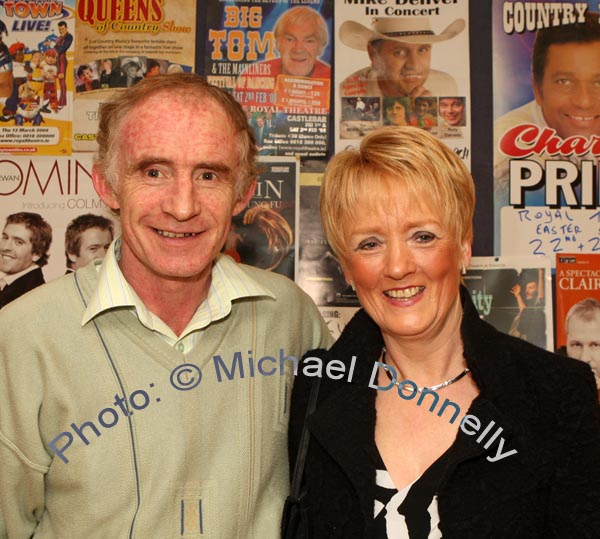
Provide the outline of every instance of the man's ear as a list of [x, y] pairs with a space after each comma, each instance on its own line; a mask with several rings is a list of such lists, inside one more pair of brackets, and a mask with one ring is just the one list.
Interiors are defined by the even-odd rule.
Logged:
[[95, 190], [105, 205], [114, 210], [118, 210], [120, 207], [116, 194], [113, 188], [104, 176], [99, 166], [95, 164], [92, 170], [92, 179]]
[[40, 260], [41, 256], [37, 254], [33, 253], [32, 256], [32, 261], [35, 263]]
[[370, 42], [367, 45], [367, 50], [370, 61], [373, 62], [374, 58], [374, 54], [375, 56], [377, 52]]
[[538, 106], [542, 107], [543, 101], [542, 93], [537, 82], [533, 81], [532, 87], [534, 94], [535, 99]]
[[70, 262], [74, 264], [76, 263], [77, 255], [76, 255], [72, 253], [66, 252], [66, 254]]
[[257, 182], [255, 177], [251, 183], [246, 192], [238, 199], [233, 208], [233, 216], [237, 215], [248, 206], [250, 200], [255, 192]]

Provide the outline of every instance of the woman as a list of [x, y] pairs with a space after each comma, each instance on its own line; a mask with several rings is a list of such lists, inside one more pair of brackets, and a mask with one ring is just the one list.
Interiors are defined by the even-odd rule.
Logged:
[[526, 342], [498, 332], [480, 318], [460, 280], [471, 257], [474, 184], [466, 168], [453, 152], [424, 130], [409, 127], [389, 128], [373, 131], [362, 140], [359, 150], [347, 150], [335, 156], [326, 169], [321, 192], [321, 210], [324, 230], [363, 306], [330, 350], [308, 353], [300, 367], [292, 398], [290, 429], [290, 459], [295, 463], [316, 365], [321, 360], [323, 365], [316, 409], [306, 420], [310, 436], [303, 477], [304, 504], [313, 538], [511, 538], [598, 538], [600, 525], [600, 410], [595, 400], [595, 382], [588, 366], [544, 351]]
[[385, 118], [385, 125], [400, 126], [404, 126], [408, 125], [407, 104], [407, 98], [384, 98]]

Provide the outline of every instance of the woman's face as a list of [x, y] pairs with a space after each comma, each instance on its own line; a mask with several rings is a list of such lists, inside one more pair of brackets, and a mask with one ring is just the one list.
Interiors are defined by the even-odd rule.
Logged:
[[406, 114], [404, 106], [399, 102], [397, 101], [391, 106], [386, 109], [387, 117], [391, 125], [401, 126], [402, 125], [406, 125]]
[[432, 338], [442, 333], [461, 314], [459, 297], [460, 269], [462, 263], [468, 265], [471, 254], [470, 244], [457, 245], [454, 234], [445, 228], [440, 217], [427, 206], [409, 195], [406, 188], [396, 183], [391, 191], [383, 193], [379, 204], [375, 207], [358, 207], [353, 212], [352, 221], [344, 222], [344, 227], [347, 249], [344, 265], [346, 279], [354, 285], [361, 304], [381, 329], [384, 335], [394, 338]]

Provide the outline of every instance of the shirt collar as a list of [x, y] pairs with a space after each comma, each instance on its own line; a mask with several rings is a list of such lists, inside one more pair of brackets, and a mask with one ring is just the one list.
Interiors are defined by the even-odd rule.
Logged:
[[[243, 266], [238, 264], [225, 254], [219, 254], [213, 264], [210, 287], [207, 298], [199, 305], [193, 317], [179, 338], [183, 337], [193, 331], [204, 328], [213, 322], [227, 316], [231, 311], [233, 301], [241, 298], [261, 296], [276, 297], [273, 292], [253, 279]], [[142, 324], [152, 330], [163, 333], [171, 331], [158, 317], [149, 311], [122, 274], [118, 264], [120, 258], [121, 238], [116, 238], [102, 261], [94, 261], [98, 275], [98, 283], [91, 295], [81, 322], [82, 326], [104, 312], [120, 308], [130, 308]]]
[[17, 273], [11, 274], [4, 274], [0, 273], [0, 277], [4, 279], [7, 284], [8, 285], [12, 284], [16, 280], [39, 267], [37, 264], [32, 264], [27, 268]]

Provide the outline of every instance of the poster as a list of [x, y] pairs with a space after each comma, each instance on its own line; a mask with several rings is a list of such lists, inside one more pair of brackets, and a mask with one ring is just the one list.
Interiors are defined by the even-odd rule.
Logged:
[[39, 0], [35, 2], [0, 2], [0, 153], [8, 153], [30, 155], [67, 155], [71, 153], [71, 120], [73, 84], [72, 67], [73, 52], [74, 0], [55, 1]]
[[331, 32], [332, 6], [330, 0], [265, 0], [259, 3], [210, 0], [208, 4], [205, 74], [210, 83], [230, 91], [247, 111], [249, 123], [253, 127], [261, 155], [299, 155], [305, 157], [326, 157], [328, 147], [331, 75]]
[[[559, 352], [581, 360], [583, 356], [596, 355], [597, 363], [591, 366], [596, 369], [596, 376], [600, 379], [600, 254], [562, 253], [556, 256], [556, 347]], [[567, 348], [567, 337], [568, 333], [570, 342]]]
[[600, 28], [597, 2], [525, 2], [495, 0], [493, 6], [494, 147], [494, 210], [495, 252], [504, 255], [549, 255], [554, 265], [555, 255], [565, 252], [587, 253], [600, 252], [600, 213], [598, 209], [598, 157], [600, 153], [600, 86], [598, 78], [600, 71]]
[[149, 76], [162, 73], [191, 72], [195, 66], [196, 14], [196, 0], [166, 0], [158, 2], [136, 1], [113, 4], [113, 10], [108, 10], [104, 3], [87, 0], [77, 0], [77, 18], [75, 60], [73, 68], [75, 95], [73, 127], [73, 148], [77, 151], [96, 151], [95, 135], [98, 129], [97, 107], [118, 92]]
[[553, 342], [551, 263], [547, 257], [473, 257], [463, 281], [470, 293], [474, 304], [482, 319], [487, 321], [500, 331], [525, 340], [535, 345], [550, 351], [554, 351]]
[[336, 151], [359, 144], [361, 138], [373, 130], [385, 125], [412, 125], [426, 129], [449, 145], [470, 166], [470, 87], [468, 13], [468, 0], [420, 4], [382, 0], [376, 3], [352, 2], [335, 0], [335, 135]]
[[294, 280], [297, 266], [297, 242], [298, 218], [297, 203], [299, 196], [299, 159], [295, 157], [273, 157], [259, 157], [259, 174], [256, 190], [246, 209], [233, 218], [233, 224], [225, 245], [225, 252], [238, 262], [282, 274]]
[[[40, 156], [33, 158], [25, 156], [0, 155], [0, 226], [4, 230], [7, 217], [18, 213], [37, 214], [51, 228], [51, 241], [48, 254], [47, 264], [43, 265], [42, 271], [45, 282], [55, 279], [71, 269], [76, 269], [76, 262], [67, 257], [65, 250], [65, 233], [69, 224], [76, 218], [89, 213], [111, 221], [112, 233], [105, 232], [93, 237], [93, 243], [98, 245], [93, 255], [95, 259], [102, 257], [106, 246], [118, 232], [118, 221], [100, 200], [93, 187], [91, 178], [92, 162], [91, 154], [74, 154], [69, 157]], [[21, 268], [15, 266], [15, 247], [0, 241], [2, 248], [2, 256], [0, 262], [0, 273], [15, 272]], [[87, 225], [79, 226], [75, 242], [79, 242], [78, 261], [82, 262], [87, 240], [92, 238]], [[39, 220], [34, 222], [36, 227], [41, 228], [38, 224]], [[93, 249], [90, 244], [90, 254]]]

